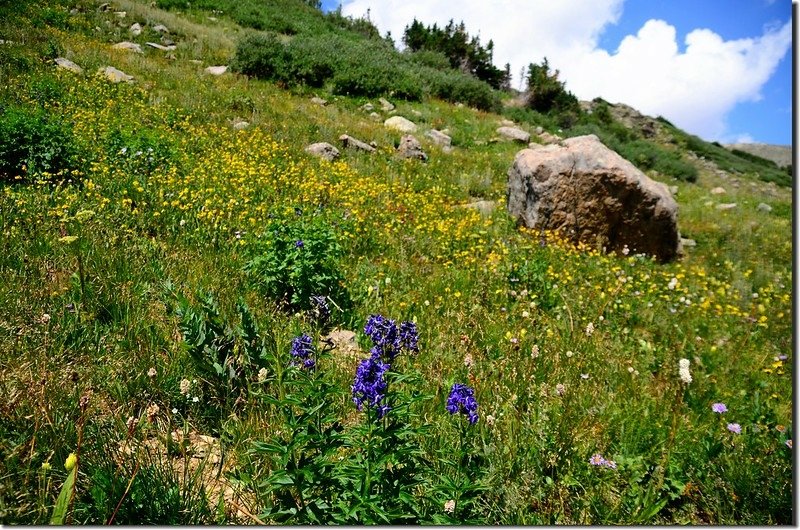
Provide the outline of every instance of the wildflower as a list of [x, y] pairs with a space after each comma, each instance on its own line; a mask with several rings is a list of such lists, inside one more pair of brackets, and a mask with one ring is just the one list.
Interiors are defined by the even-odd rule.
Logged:
[[562, 384], [560, 383], [556, 385], [556, 391], [559, 396], [563, 396], [565, 392], [565, 386]]
[[415, 323], [409, 321], [405, 321], [401, 323], [399, 331], [400, 341], [400, 346], [409, 351], [418, 352], [418, 331]]
[[314, 350], [312, 344], [312, 338], [306, 334], [302, 334], [292, 340], [290, 353], [295, 359], [290, 363], [294, 366], [301, 366], [304, 368], [310, 369], [314, 367], [315, 362], [311, 356]]
[[566, 357], [569, 358], [570, 358], [575, 354], [571, 351], [569, 349], [566, 353]]
[[612, 460], [606, 460], [604, 464], [606, 468], [607, 467], [612, 469], [616, 469], [617, 468], [617, 464]]
[[182, 395], [187, 395], [190, 389], [191, 384], [189, 380], [184, 378], [180, 382], [179, 387], [181, 396]]
[[460, 412], [468, 416], [469, 424], [474, 425], [478, 420], [478, 415], [477, 411], [478, 405], [474, 397], [474, 390], [468, 386], [458, 383], [454, 383], [451, 389], [446, 406], [447, 411], [453, 414]]
[[467, 353], [464, 358], [463, 364], [468, 368], [471, 368], [473, 365], [473, 358], [471, 354]]
[[152, 423], [154, 422], [159, 411], [160, 410], [158, 405], [156, 404], [152, 404], [148, 407], [147, 412], [148, 421]]
[[589, 374], [580, 374], [581, 379], [585, 380], [589, 379]]
[[415, 323], [408, 321], [402, 322], [399, 327], [394, 320], [385, 318], [381, 315], [371, 315], [367, 320], [364, 331], [370, 338], [374, 345], [371, 351], [373, 356], [391, 361], [403, 350], [418, 352], [418, 331]]
[[782, 434], [786, 432], [786, 428], [784, 425], [780, 424], [776, 426], [776, 430]]
[[193, 404], [194, 403], [198, 403], [199, 402], [199, 398], [198, 396], [194, 396], [192, 399]]
[[785, 443], [788, 448], [790, 449], [794, 448], [793, 447], [792, 439], [787, 439]]
[[386, 403], [381, 404], [385, 397], [387, 386], [384, 376], [385, 372], [390, 368], [390, 365], [382, 362], [379, 357], [372, 356], [360, 362], [357, 370], [354, 382], [351, 388], [354, 403], [360, 411], [365, 403], [370, 408], [376, 408], [378, 417], [381, 418], [391, 409]]
[[681, 379], [684, 383], [688, 384], [692, 382], [692, 377], [689, 370], [689, 365], [690, 363], [688, 359], [683, 358], [679, 360], [679, 375]]
[[603, 456], [597, 453], [591, 456], [589, 460], [590, 465], [599, 466], [600, 466], [604, 465], [606, 461]]
[[528, 318], [530, 315], [530, 313], [526, 310], [525, 309], [522, 313], [522, 317], [524, 318]]
[[444, 505], [444, 511], [447, 513], [453, 513], [455, 509], [455, 501], [452, 499], [447, 501]]
[[68, 456], [65, 462], [65, 468], [67, 471], [71, 471], [75, 466], [77, 462], [77, 457], [75, 453], [71, 452]]
[[314, 295], [310, 297], [312, 305], [312, 313], [318, 323], [325, 324], [330, 319], [331, 313], [325, 296]]
[[536, 359], [539, 355], [539, 346], [534, 344], [531, 349], [531, 357], [532, 359]]
[[171, 409], [172, 414], [176, 414], [178, 413], [178, 409], [176, 408], [172, 408], [174, 409]]
[[156, 369], [153, 367], [151, 367], [148, 371], [147, 373], [148, 377], [152, 378], [156, 377], [157, 373]]
[[741, 426], [737, 423], [730, 423], [727, 425], [727, 429], [731, 432], [735, 434], [741, 434]]
[[587, 336], [591, 336], [593, 333], [595, 329], [593, 323], [591, 322], [589, 322], [586, 327], [585, 329], [585, 333]]
[[257, 375], [257, 379], [258, 383], [262, 383], [265, 382], [268, 376], [268, 372], [266, 368], [262, 367], [259, 371]]
[[40, 320], [42, 324], [47, 324], [50, 322], [51, 318], [52, 317], [48, 314], [46, 313], [42, 315], [41, 320]]
[[41, 469], [45, 472], [49, 471], [51, 468], [51, 464], [48, 462], [43, 462], [41, 466]]
[[486, 422], [488, 426], [490, 426], [494, 425], [495, 419], [495, 417], [491, 414], [486, 416]]
[[712, 411], [719, 414], [729, 411], [724, 403], [713, 403], [711, 407]]
[[674, 290], [677, 285], [678, 281], [677, 278], [673, 277], [669, 282], [667, 286], [669, 290]]
[[295, 247], [298, 248], [303, 248], [304, 246], [304, 242], [301, 240], [297, 240], [295, 243]]

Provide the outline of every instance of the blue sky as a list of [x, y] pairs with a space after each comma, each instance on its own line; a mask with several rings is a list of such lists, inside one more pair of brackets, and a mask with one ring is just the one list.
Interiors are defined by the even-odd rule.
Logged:
[[[706, 139], [730, 142], [739, 140], [791, 145], [792, 66], [791, 55], [791, 3], [787, 0], [559, 0], [458, 0], [342, 0], [344, 15], [361, 16], [370, 8], [370, 17], [383, 33], [390, 29], [396, 41], [414, 16], [426, 23], [445, 23], [451, 18], [464, 21], [470, 34], [480, 34], [482, 41], [495, 40], [495, 61], [499, 66], [509, 61], [517, 78], [521, 68], [546, 56], [559, 71], [568, 88], [583, 100], [599, 96], [614, 102], [627, 103], [651, 115], [662, 115], [683, 128]], [[337, 8], [339, 0], [323, 0], [323, 10]]]

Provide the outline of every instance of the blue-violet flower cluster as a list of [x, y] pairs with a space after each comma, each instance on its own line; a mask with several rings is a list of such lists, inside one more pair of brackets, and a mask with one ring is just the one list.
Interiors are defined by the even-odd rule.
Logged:
[[319, 295], [313, 295], [310, 297], [312, 306], [312, 314], [319, 324], [325, 325], [329, 321], [331, 314], [330, 309], [327, 303], [325, 296]]
[[456, 382], [452, 387], [447, 401], [446, 408], [452, 415], [460, 412], [467, 416], [470, 424], [473, 425], [478, 422], [478, 414], [477, 412], [478, 404], [474, 397], [474, 390], [467, 386]]
[[404, 349], [410, 351], [418, 352], [418, 334], [416, 326], [413, 322], [402, 322], [399, 327], [394, 320], [386, 318], [380, 315], [371, 315], [367, 320], [364, 330], [365, 334], [370, 337], [374, 346], [370, 351], [373, 357], [379, 357], [390, 362]]
[[315, 365], [315, 361], [312, 357], [314, 350], [311, 337], [304, 333], [292, 340], [290, 353], [294, 359], [292, 365], [308, 369], [312, 369]]
[[359, 410], [362, 410], [364, 403], [370, 408], [375, 408], [377, 413], [378, 418], [382, 418], [391, 408], [387, 404], [382, 402], [386, 396], [387, 383], [384, 376], [390, 365], [383, 362], [378, 358], [372, 356], [360, 362], [352, 388], [353, 400]]

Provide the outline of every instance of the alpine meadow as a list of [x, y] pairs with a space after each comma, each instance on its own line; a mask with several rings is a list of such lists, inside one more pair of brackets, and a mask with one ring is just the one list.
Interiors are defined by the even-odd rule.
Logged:
[[[511, 90], [510, 69], [493, 65], [493, 43], [473, 36], [457, 19], [444, 27], [414, 20], [403, 35], [382, 35], [368, 16], [356, 19], [303, 0], [21, 0], [0, 3], [0, 393], [0, 524], [92, 524], [741, 525], [793, 524], [793, 447], [792, 166], [700, 138], [621, 103], [577, 100], [546, 59], [526, 68], [526, 90]], [[592, 178], [611, 179], [624, 170], [640, 183], [629, 190], [617, 179], [561, 186], [549, 172], [557, 156], [573, 156]], [[667, 241], [665, 253], [644, 250]], [[667, 212], [677, 224], [664, 232]]]

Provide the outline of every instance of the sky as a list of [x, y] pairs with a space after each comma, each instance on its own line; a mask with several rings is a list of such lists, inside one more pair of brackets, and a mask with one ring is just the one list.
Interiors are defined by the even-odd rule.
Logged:
[[678, 126], [709, 141], [732, 142], [757, 142], [786, 145], [792, 144], [792, 3], [786, 0], [491, 0], [323, 0], [324, 11], [341, 6], [345, 16], [361, 17], [367, 14], [384, 35], [389, 30], [400, 48], [403, 30], [415, 17], [423, 23], [445, 25], [451, 19], [464, 22], [469, 35], [479, 35], [483, 44], [494, 40], [494, 62], [499, 68], [510, 62], [514, 88], [521, 88], [521, 69], [546, 57], [552, 69], [558, 69], [567, 89], [585, 101], [599, 96], [612, 103], [625, 103], [650, 116], [662, 115]]

